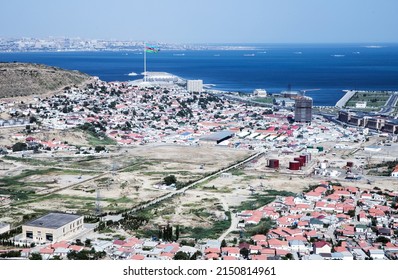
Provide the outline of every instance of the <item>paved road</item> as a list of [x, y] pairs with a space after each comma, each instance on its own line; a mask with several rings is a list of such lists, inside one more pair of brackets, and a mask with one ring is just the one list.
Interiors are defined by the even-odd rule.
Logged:
[[379, 113], [384, 114], [389, 114], [393, 112], [394, 110], [394, 108], [398, 100], [398, 93], [393, 93], [386, 102], [385, 104], [379, 112]]
[[[233, 213], [231, 213], [231, 226], [223, 233], [222, 234], [218, 239], [218, 241], [222, 241], [229, 233], [237, 229], [237, 227], [239, 220], [235, 214]], [[229, 207], [226, 201], [221, 197], [219, 198], [224, 208], [224, 211], [229, 211]]]
[[338, 107], [343, 108], [348, 101], [353, 97], [356, 92], [357, 91], [346, 91], [346, 94], [336, 103], [336, 107]]

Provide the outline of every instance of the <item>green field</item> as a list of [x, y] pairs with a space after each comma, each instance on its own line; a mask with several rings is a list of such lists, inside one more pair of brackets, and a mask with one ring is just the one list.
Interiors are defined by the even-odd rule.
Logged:
[[366, 101], [367, 103], [367, 107], [378, 108], [380, 108], [385, 105], [386, 101], [388, 100], [391, 95], [392, 94], [388, 92], [376, 91], [371, 91], [367, 92], [356, 92], [352, 98], [346, 103], [345, 107], [356, 107], [356, 103], [362, 101]]

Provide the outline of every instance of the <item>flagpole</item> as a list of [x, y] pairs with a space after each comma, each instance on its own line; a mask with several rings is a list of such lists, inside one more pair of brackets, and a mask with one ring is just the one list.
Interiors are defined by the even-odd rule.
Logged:
[[146, 42], [144, 42], [144, 82], [146, 82], [146, 74], [147, 76], [146, 69]]

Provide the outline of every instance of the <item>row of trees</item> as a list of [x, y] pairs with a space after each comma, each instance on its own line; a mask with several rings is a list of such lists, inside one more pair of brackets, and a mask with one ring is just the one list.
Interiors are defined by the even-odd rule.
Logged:
[[159, 227], [158, 238], [165, 241], [175, 241], [179, 239], [180, 235], [180, 230], [179, 225], [176, 226], [174, 232], [174, 236], [173, 233], [173, 227], [169, 224], [168, 224], [164, 227]]

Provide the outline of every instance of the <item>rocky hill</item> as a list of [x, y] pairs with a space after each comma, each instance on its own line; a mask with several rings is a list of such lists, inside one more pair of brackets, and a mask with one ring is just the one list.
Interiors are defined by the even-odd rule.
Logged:
[[89, 75], [76, 71], [62, 70], [64, 69], [39, 64], [21, 63], [0, 63], [0, 98], [45, 94], [50, 92], [60, 90], [68, 86], [77, 85], [89, 80], [91, 78]]

